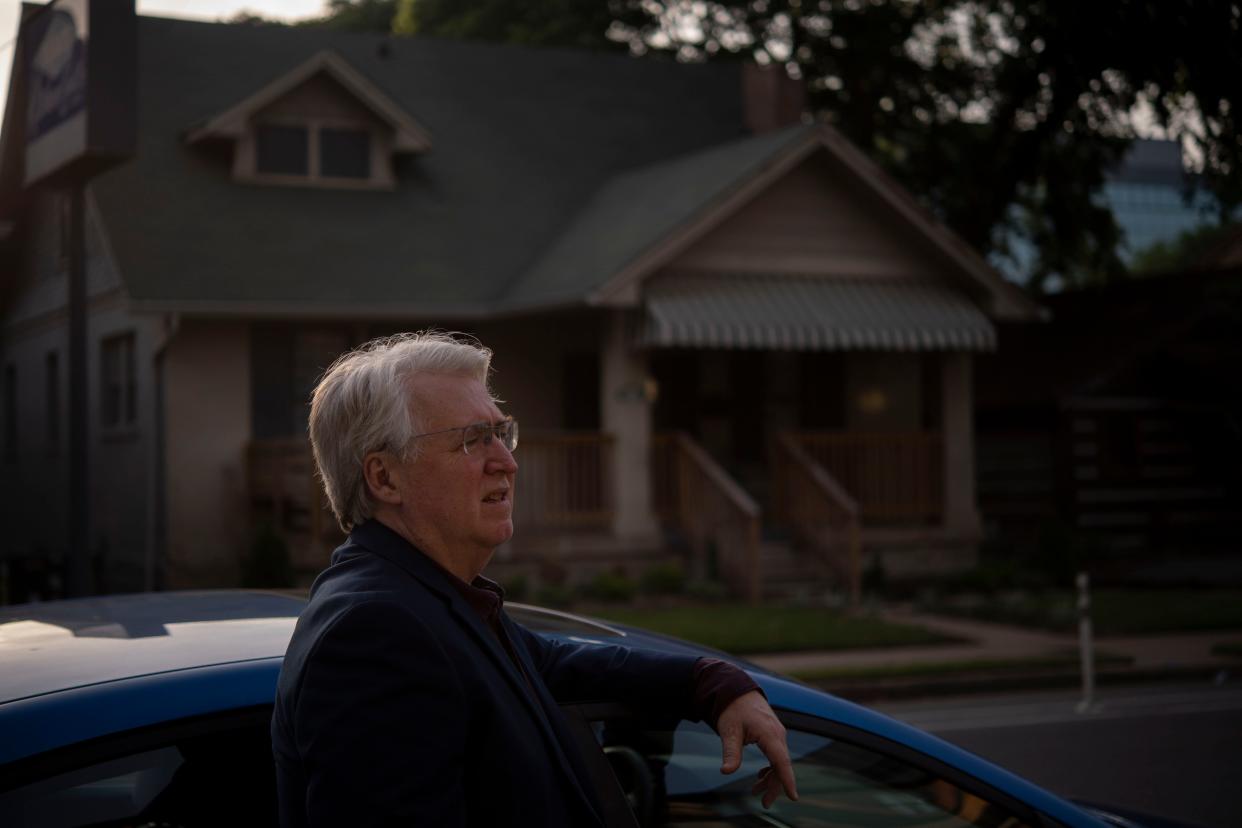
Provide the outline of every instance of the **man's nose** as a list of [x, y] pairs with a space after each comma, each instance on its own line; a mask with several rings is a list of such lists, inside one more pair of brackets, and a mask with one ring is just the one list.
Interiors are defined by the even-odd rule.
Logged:
[[511, 451], [499, 440], [494, 440], [490, 449], [488, 458], [485, 468], [485, 472], [491, 474], [515, 474], [518, 468], [517, 464]]

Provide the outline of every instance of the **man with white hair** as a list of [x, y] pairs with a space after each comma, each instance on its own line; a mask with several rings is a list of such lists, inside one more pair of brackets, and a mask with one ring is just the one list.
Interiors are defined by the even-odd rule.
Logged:
[[797, 798], [784, 730], [756, 686], [742, 671], [722, 661], [547, 641], [516, 624], [503, 611], [503, 590], [481, 574], [496, 548], [511, 537], [518, 424], [500, 411], [487, 386], [491, 352], [474, 342], [435, 331], [376, 340], [340, 358], [323, 376], [311, 400], [310, 433], [315, 459], [333, 510], [348, 537], [314, 585], [289, 646], [279, 681], [272, 730], [282, 826], [379, 824], [601, 826], [603, 811], [558, 701], [618, 699], [709, 721], [722, 736], [724, 773], [738, 769], [743, 744], [757, 743], [772, 763], [754, 787], [768, 806], [781, 791]]

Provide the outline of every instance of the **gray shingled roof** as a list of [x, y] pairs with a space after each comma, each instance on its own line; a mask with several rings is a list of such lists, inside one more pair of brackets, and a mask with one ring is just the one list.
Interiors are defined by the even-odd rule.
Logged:
[[659, 240], [706, 211], [792, 145], [804, 139], [815, 127], [795, 126], [780, 131], [741, 139], [616, 175], [605, 183], [552, 245], [505, 297], [515, 307], [575, 300], [598, 287]]
[[[259, 313], [289, 308], [334, 315], [378, 310], [445, 315], [493, 309], [520, 281], [520, 296], [573, 295], [564, 277], [526, 282], [521, 277], [546, 251], [605, 182], [626, 189], [618, 173], [728, 142], [742, 135], [739, 68], [731, 63], [694, 66], [569, 50], [545, 50], [421, 38], [403, 39], [298, 28], [223, 25], [140, 17], [140, 148], [135, 160], [96, 179], [93, 189], [131, 297], [139, 302], [185, 307], [246, 306]], [[322, 49], [333, 49], [431, 132], [435, 144], [429, 153], [402, 161], [396, 192], [373, 192], [241, 185], [231, 180], [228, 155], [185, 145], [184, 131], [237, 103]]]

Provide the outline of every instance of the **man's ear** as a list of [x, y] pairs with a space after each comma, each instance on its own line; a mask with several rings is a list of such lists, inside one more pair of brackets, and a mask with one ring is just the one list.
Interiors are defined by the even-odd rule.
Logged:
[[399, 487], [402, 470], [397, 457], [389, 451], [367, 453], [363, 461], [363, 471], [365, 483], [372, 497], [378, 502], [393, 505], [400, 505], [402, 501]]

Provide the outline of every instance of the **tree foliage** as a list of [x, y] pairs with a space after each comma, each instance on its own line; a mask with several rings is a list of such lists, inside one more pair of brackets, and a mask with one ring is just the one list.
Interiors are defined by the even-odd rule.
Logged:
[[1206, 224], [1183, 232], [1177, 238], [1167, 242], [1156, 242], [1136, 253], [1130, 268], [1131, 272], [1140, 275], [1158, 275], [1199, 266], [1202, 259], [1227, 239], [1234, 237], [1242, 226], [1237, 223]]
[[1234, 116], [1242, 102], [1242, 1], [1190, 0], [1116, 0], [1107, 4], [1070, 0], [532, 0], [332, 0], [328, 23], [352, 28], [363, 19], [384, 19], [379, 29], [545, 45], [626, 46], [635, 54], [665, 50], [684, 60], [747, 59], [780, 66], [804, 84], [814, 115], [832, 123], [900, 180], [979, 251], [1001, 253], [1016, 234], [1030, 239], [1038, 253], [1030, 281], [1038, 289], [1055, 273], [1069, 281], [1122, 274], [1118, 227], [1097, 197], [1106, 175], [1138, 132], [1160, 127], [1203, 160], [1198, 184], [1215, 194], [1223, 221], [1242, 200], [1242, 139]]
[[324, 16], [305, 21], [303, 25], [316, 26], [324, 26], [349, 31], [388, 32], [392, 30], [393, 21], [398, 9], [398, 0], [327, 0]]

